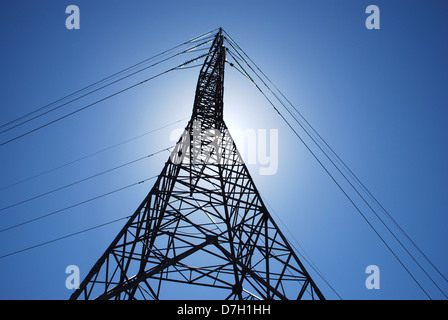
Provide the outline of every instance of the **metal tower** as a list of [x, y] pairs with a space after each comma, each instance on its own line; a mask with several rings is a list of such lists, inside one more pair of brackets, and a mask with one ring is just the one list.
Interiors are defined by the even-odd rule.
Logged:
[[197, 285], [202, 286], [214, 293], [210, 299], [325, 299], [273, 220], [265, 206], [223, 120], [223, 88], [225, 55], [224, 38], [220, 29], [215, 38], [200, 72], [197, 85], [192, 117], [153, 187], [138, 208], [88, 274], [77, 290], [72, 294], [71, 299], [170, 299], [170, 291], [166, 287], [170, 283], [185, 289], [185, 299], [192, 298], [190, 291]]

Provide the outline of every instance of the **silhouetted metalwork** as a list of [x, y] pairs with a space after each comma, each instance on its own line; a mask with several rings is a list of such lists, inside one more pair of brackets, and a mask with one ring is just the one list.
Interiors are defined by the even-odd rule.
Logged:
[[172, 288], [166, 288], [167, 281], [188, 284], [184, 299], [193, 299], [191, 290], [195, 285], [209, 287], [209, 290], [216, 290], [210, 298], [237, 299], [325, 299], [268, 212], [223, 120], [223, 89], [225, 54], [221, 29], [217, 34], [199, 74], [192, 117], [152, 189], [132, 216], [82, 282], [79, 289], [74, 292], [70, 299], [171, 299]]

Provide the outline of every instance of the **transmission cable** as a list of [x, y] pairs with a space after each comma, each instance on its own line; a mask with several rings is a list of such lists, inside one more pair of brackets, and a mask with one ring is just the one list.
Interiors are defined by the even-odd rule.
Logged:
[[[393, 231], [388, 227], [378, 214], [354, 186], [339, 168], [322, 148], [315, 140], [301, 122], [293, 115], [289, 109], [283, 102], [264, 81], [239, 53], [231, 43], [228, 42], [246, 64], [256, 75], [262, 82], [265, 86], [283, 106], [288, 112], [307, 134], [344, 178], [362, 199], [389, 232], [424, 273], [446, 298], [448, 297], [421, 265], [397, 237]], [[367, 192], [371, 198], [375, 199], [376, 203], [382, 207], [376, 199], [371, 194], [364, 185], [340, 158], [334, 151], [301, 114], [283, 94], [261, 70], [236, 43], [232, 40], [235, 44], [260, 72], [276, 89], [289, 103], [300, 116], [324, 143], [327, 148], [334, 154], [345, 169], [345, 171], [349, 171], [352, 176], [356, 179], [358, 185], [363, 187]], [[394, 223], [407, 237], [411, 242], [415, 244], [390, 215], [387, 214]], [[443, 276], [430, 260], [429, 261], [434, 268]], [[418, 247], [417, 248], [427, 260], [429, 260], [421, 251]], [[232, 55], [234, 59], [236, 58]]]
[[29, 177], [4, 186], [0, 187], [0, 191], [4, 190], [9, 188], [31, 180], [36, 178], [47, 174], [63, 168], [96, 155], [114, 148], [132, 141], [147, 135], [168, 127], [181, 122], [189, 118], [185, 118], [171, 123], [149, 131], [134, 137], [123, 141], [95, 152], [76, 159], [66, 163], [50, 169], [44, 171]]
[[0, 256], [0, 258], [4, 258], [10, 256], [23, 252], [43, 246], [48, 244], [68, 238], [79, 234], [105, 226], [125, 219], [127, 219], [131, 216], [127, 216], [127, 217], [120, 218], [92, 227], [73, 233], [64, 236], [48, 241], [31, 246], [23, 249], [19, 250]]
[[169, 147], [142, 157], [120, 165], [112, 168], [90, 176], [55, 189], [51, 190], [21, 201], [2, 208], [0, 208], [0, 212], [4, 211], [6, 210], [42, 197], [78, 184], [97, 177], [101, 175], [105, 174], [124, 167], [137, 162], [151, 157], [165, 151], [169, 151], [170, 147]]
[[[48, 241], [35, 245], [19, 250], [0, 256], [0, 258], [4, 258], [10, 256], [36, 248], [45, 245], [71, 237], [79, 234], [105, 226], [125, 219], [128, 219], [132, 216], [127, 216], [125, 217], [119, 218], [99, 225], [92, 227], [73, 233], [64, 236]], [[154, 179], [158, 177], [158, 175], [145, 179], [133, 184], [134, 185], [145, 183], [146, 181]], [[122, 190], [131, 186], [133, 185], [131, 185], [124, 187], [120, 189]], [[118, 191], [113, 191], [116, 192]]]
[[[431, 298], [421, 285], [405, 266], [395, 253], [381, 236], [376, 229], [358, 207], [351, 198], [324, 165], [316, 155], [297, 132], [280, 112], [277, 108], [264, 92], [252, 78], [249, 78], [256, 87], [263, 95], [275, 110], [300, 140], [317, 161], [347, 198], [381, 240], [397, 260], [421, 289], [430, 300]], [[238, 66], [243, 70], [246, 75], [247, 73], [235, 57], [228, 51], [234, 59]]]
[[76, 207], [93, 201], [115, 193], [119, 192], [137, 185], [139, 185], [147, 181], [155, 178], [159, 176], [154, 176], [147, 179], [128, 185], [114, 190], [94, 197], [74, 204], [67, 207], [50, 212], [40, 216], [5, 228], [0, 230], [0, 233], [3, 232], [17, 228], [35, 221], [37, 221], [48, 217], [65, 211]]
[[93, 106], [97, 104], [113, 97], [129, 90], [145, 83], [163, 75], [176, 70], [181, 70], [185, 66], [208, 55], [210, 53], [206, 53], [195, 58], [189, 60], [177, 66], [164, 71], [137, 83], [116, 92], [110, 95], [96, 101], [83, 107], [73, 111], [67, 114], [56, 119], [46, 123], [38, 127], [6, 141], [0, 144], [0, 146], [3, 146], [14, 141], [48, 126], [68, 117]]
[[217, 30], [218, 29], [213, 30], [203, 34], [169, 49], [162, 52], [124, 69], [83, 88], [76, 91], [68, 95], [37, 109], [15, 119], [1, 125], [0, 124], [0, 129], [25, 118], [29, 116], [45, 109], [55, 104], [63, 101], [75, 95], [94, 87], [99, 85], [102, 83], [112, 79], [131, 70], [136, 68], [142, 65], [165, 55], [172, 51], [177, 49], [190, 43], [193, 43], [197, 41], [202, 40]]
[[[95, 89], [75, 98], [44, 112], [24, 121], [21, 122], [0, 132], [2, 134], [13, 129], [31, 121], [41, 117], [49, 113], [59, 109], [82, 98], [83, 98], [110, 86], [128, 78], [148, 69], [157, 65], [161, 63], [169, 60], [182, 54], [188, 53], [188, 49], [181, 52], [175, 54], [169, 57], [157, 62], [138, 70], [130, 74], [124, 76], [112, 82], [106, 84], [100, 87]], [[194, 48], [201, 46], [211, 41], [210, 39], [206, 41], [193, 47]], [[206, 48], [197, 51], [203, 50], [208, 48]]]

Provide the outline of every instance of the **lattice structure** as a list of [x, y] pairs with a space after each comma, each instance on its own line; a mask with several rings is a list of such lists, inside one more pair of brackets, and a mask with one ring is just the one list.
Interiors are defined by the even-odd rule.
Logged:
[[225, 54], [221, 29], [216, 36], [199, 75], [192, 117], [152, 189], [141, 204], [74, 293], [70, 299], [171, 299], [172, 285], [167, 289], [167, 283], [188, 284], [184, 299], [194, 299], [190, 289], [196, 286], [204, 286], [213, 293], [212, 298], [233, 299], [325, 299], [322, 295], [268, 212], [223, 120], [223, 89]]

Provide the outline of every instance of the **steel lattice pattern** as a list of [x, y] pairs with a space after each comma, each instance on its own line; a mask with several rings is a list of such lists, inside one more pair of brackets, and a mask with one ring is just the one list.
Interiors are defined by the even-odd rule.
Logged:
[[[170, 299], [170, 290], [166, 283], [188, 284], [192, 288], [196, 286], [207, 287], [223, 299], [324, 299], [322, 295], [268, 212], [223, 120], [223, 85], [225, 60], [222, 35], [219, 31], [204, 63], [199, 76], [192, 117], [152, 189], [136, 211], [72, 296], [71, 299]], [[195, 298], [187, 292], [185, 299]]]

